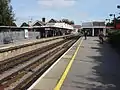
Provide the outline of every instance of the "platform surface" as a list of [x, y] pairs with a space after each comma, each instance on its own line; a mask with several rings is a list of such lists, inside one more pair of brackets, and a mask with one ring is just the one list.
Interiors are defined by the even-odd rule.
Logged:
[[71, 67], [65, 79], [63, 79], [63, 83], [60, 83], [61, 85], [62, 86], [56, 89], [55, 88], [55, 87], [60, 86], [59, 83], [67, 68], [69, 64], [79, 45], [81, 41], [81, 39], [72, 47], [71, 48], [68, 52], [64, 54], [62, 58], [60, 58], [56, 64], [52, 66], [50, 70], [49, 70], [32, 85], [28, 90], [120, 90], [120, 56], [115, 50], [111, 48], [109, 44], [105, 43], [104, 44], [100, 44], [97, 37], [88, 37], [87, 41], [83, 39], [83, 41], [75, 57]]
[[104, 44], [100, 44], [97, 37], [91, 37], [86, 40], [84, 40], [81, 46], [81, 47], [78, 52], [73, 64], [72, 65], [71, 69], [68, 74], [67, 77], [64, 82], [62, 86], [61, 90], [120, 90], [120, 56], [116, 53], [114, 49], [111, 48], [109, 44], [105, 43]]

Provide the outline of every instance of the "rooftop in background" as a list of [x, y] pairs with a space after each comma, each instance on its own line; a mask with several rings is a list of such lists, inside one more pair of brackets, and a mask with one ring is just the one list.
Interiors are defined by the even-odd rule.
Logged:
[[82, 27], [101, 27], [99, 26], [104, 27], [105, 27], [105, 22], [103, 21], [96, 21], [92, 22], [88, 22], [82, 23]]
[[93, 26], [105, 26], [105, 22], [104, 21], [102, 22], [95, 21], [91, 23], [93, 23]]
[[[24, 22], [21, 26], [21, 27], [25, 27], [38, 28], [43, 28], [48, 27], [46, 28], [50, 27], [58, 28], [62, 28], [66, 29], [64, 28], [69, 29], [73, 29], [73, 25], [69, 23], [65, 22], [61, 20], [50, 19], [47, 23], [45, 19], [46, 18], [42, 18], [42, 21], [38, 20], [37, 21], [33, 23], [29, 23], [29, 24]], [[81, 27], [81, 26], [80, 25], [80, 27]]]
[[105, 22], [103, 21], [94, 21], [92, 22], [86, 22], [82, 23], [82, 28], [106, 28]]

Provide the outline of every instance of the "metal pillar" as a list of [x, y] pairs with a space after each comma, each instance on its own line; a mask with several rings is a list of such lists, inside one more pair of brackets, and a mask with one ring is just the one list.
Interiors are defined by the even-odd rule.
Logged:
[[55, 35], [55, 30], [54, 28], [52, 32], [54, 38]]
[[45, 36], [47, 39], [48, 35], [48, 31], [45, 31]]
[[63, 37], [65, 34], [65, 30], [64, 29], [61, 30], [62, 32]]
[[56, 36], [56, 29], [54, 32], [54, 36]]
[[103, 28], [103, 34], [106, 35], [106, 28]]
[[94, 36], [94, 28], [92, 28], [92, 36]]

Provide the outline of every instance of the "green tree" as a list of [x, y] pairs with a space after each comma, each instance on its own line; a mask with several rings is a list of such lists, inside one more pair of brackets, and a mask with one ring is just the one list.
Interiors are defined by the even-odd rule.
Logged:
[[72, 21], [68, 19], [62, 19], [62, 22], [72, 25], [74, 25], [74, 21]]
[[10, 5], [11, 0], [0, 0], [0, 25], [5, 25], [9, 26], [13, 25], [15, 19], [14, 18], [14, 12], [13, 14], [11, 3]]

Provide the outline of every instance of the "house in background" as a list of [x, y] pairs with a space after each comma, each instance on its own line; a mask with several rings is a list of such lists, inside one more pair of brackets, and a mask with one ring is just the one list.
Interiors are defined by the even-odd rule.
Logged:
[[37, 21], [31, 26], [44, 26], [45, 24], [45, 23], [41, 21]]
[[34, 23], [33, 22], [32, 26], [45, 26], [46, 24], [45, 18], [42, 18], [42, 21], [38, 20]]
[[60, 21], [54, 20], [56, 19], [52, 19], [46, 23], [58, 23]]
[[20, 27], [30, 27], [28, 26], [30, 25], [25, 22], [24, 21]]
[[47, 22], [45, 26], [48, 27], [48, 31], [49, 29], [54, 31], [55, 35], [57, 34], [58, 35], [65, 35], [70, 34], [73, 29], [74, 29], [73, 26], [61, 21], [58, 21], [54, 19], [51, 19], [51, 20]]

